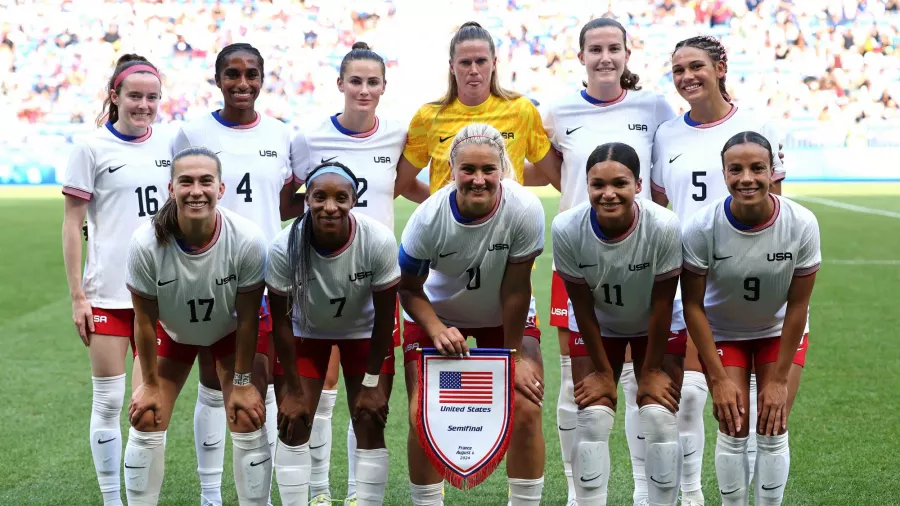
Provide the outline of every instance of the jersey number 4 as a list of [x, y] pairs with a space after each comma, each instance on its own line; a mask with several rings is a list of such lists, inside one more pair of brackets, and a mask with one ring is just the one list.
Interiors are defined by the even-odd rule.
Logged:
[[250, 173], [245, 173], [245, 174], [239, 183], [236, 188], [236, 193], [239, 195], [244, 195], [244, 202], [252, 202], [252, 191], [250, 181]]
[[192, 323], [199, 322], [197, 315], [197, 306], [199, 305], [202, 311], [204, 305], [206, 306], [204, 315], [201, 321], [207, 322], [211, 320], [211, 314], [214, 307], [214, 299], [197, 299], [195, 300], [190, 300], [186, 303], [190, 306], [191, 316], [190, 322]]

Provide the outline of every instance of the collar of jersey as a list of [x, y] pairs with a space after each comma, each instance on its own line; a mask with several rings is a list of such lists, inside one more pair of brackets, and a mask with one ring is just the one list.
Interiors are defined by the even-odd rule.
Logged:
[[459, 210], [456, 200], [457, 190], [454, 189], [449, 196], [449, 202], [452, 216], [460, 225], [472, 226], [481, 224], [487, 221], [495, 215], [502, 199], [502, 183], [498, 188], [498, 190], [494, 206], [489, 213], [482, 217], [473, 219], [464, 217]]
[[374, 126], [366, 132], [357, 132], [346, 128], [341, 125], [337, 118], [342, 113], [338, 113], [330, 117], [332, 123], [339, 132], [347, 136], [355, 138], [365, 138], [371, 136], [378, 130], [379, 124], [379, 120], [376, 115], [375, 118]]
[[690, 111], [685, 112], [683, 117], [686, 124], [691, 127], [702, 129], [715, 127], [723, 123], [734, 116], [738, 108], [735, 104], [731, 104], [731, 109], [724, 117], [712, 122], [707, 123], [703, 123], [695, 121], [690, 118]]
[[627, 90], [623, 89], [619, 96], [613, 100], [607, 101], [600, 100], [588, 94], [586, 89], [582, 89], [580, 93], [584, 100], [593, 105], [602, 106], [609, 106], [623, 101], [627, 94]]
[[261, 115], [257, 112], [254, 120], [249, 123], [243, 124], [238, 123], [227, 120], [222, 117], [219, 110], [217, 110], [212, 112], [212, 116], [217, 122], [226, 127], [234, 129], [250, 129], [258, 125], [261, 121]]
[[175, 241], [179, 248], [185, 253], [189, 255], [199, 255], [208, 251], [215, 245], [221, 233], [222, 223], [222, 217], [218, 210], [216, 210], [216, 223], [214, 232], [209, 242], [200, 248], [193, 249], [185, 243], [180, 238], [176, 238]]
[[733, 197], [729, 195], [724, 202], [724, 211], [727, 219], [733, 228], [741, 232], [758, 232], [764, 230], [774, 224], [780, 214], [780, 201], [773, 194], [768, 194], [769, 198], [772, 199], [774, 205], [772, 215], [763, 223], [756, 226], [751, 226], [740, 222], [733, 214], [730, 208]]
[[313, 245], [313, 247], [317, 254], [325, 258], [333, 258], [338, 256], [349, 248], [355, 238], [357, 227], [356, 220], [352, 213], [349, 215], [350, 221], [350, 234], [347, 242], [336, 250], [327, 250], [318, 248]]
[[113, 126], [112, 122], [107, 121], [105, 125], [109, 132], [117, 138], [123, 141], [137, 143], [142, 142], [150, 138], [152, 134], [152, 127], [148, 126], [148, 130], [144, 135], [138, 136], [133, 136], [124, 134], [120, 132]]
[[481, 112], [486, 109], [493, 107], [494, 101], [500, 99], [491, 93], [486, 100], [480, 104], [472, 106], [465, 105], [460, 101], [458, 97], [455, 100], [454, 105], [460, 108], [462, 111], [472, 113], [477, 113]]
[[640, 208], [637, 202], [633, 202], [634, 217], [631, 225], [626, 231], [618, 236], [611, 238], [605, 235], [602, 231], [594, 209], [590, 206], [590, 220], [592, 229], [598, 239], [606, 243], [617, 243], [622, 241], [629, 237], [636, 228], [640, 219]]

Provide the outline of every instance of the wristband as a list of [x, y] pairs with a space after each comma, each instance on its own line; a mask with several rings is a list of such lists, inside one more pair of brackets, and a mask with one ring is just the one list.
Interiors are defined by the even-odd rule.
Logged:
[[250, 385], [251, 381], [251, 373], [235, 373], [234, 375], [233, 384], [236, 386], [243, 386]]
[[377, 386], [379, 381], [379, 375], [373, 375], [366, 373], [362, 381], [362, 386], [371, 388]]

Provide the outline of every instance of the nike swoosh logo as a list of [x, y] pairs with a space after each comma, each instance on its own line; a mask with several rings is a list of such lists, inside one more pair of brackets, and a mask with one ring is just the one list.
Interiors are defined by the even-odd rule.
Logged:
[[732, 257], [733, 256], [717, 257], [714, 253], [713, 258], [714, 260], [719, 261], [727, 259]]
[[684, 455], [685, 458], [691, 455], [692, 455], [698, 451], [698, 450], [695, 449], [695, 450], [689, 453]]
[[650, 478], [652, 482], [662, 485], [673, 483], [671, 482], [673, 481], [662, 481], [656, 480], [651, 474]]
[[321, 163], [327, 163], [337, 158], [337, 156], [332, 157], [327, 159], [323, 158], [325, 157], [321, 158]]
[[571, 431], [576, 429], [576, 427], [568, 428], [564, 428], [560, 426], [558, 426], [558, 429], [562, 431]]
[[594, 477], [589, 479], [585, 479], [584, 477], [580, 477], [580, 481], [583, 483], [585, 483], [596, 480], [602, 476], [602, 473]]
[[117, 438], [113, 438], [105, 440], [99, 439], [98, 440], [98, 444], [104, 444], [115, 440]]
[[566, 132], [567, 136], [583, 127], [584, 126], [580, 126], [573, 129], [569, 129], [567, 128]]
[[596, 266], [598, 264], [583, 264], [579, 263], [579, 268], [584, 268]]
[[321, 448], [325, 446], [328, 443], [323, 443], [322, 445], [316, 446], [310, 446], [310, 450], [315, 449]]
[[218, 151], [213, 154], [219, 155], [218, 154], [224, 151]]
[[112, 173], [120, 169], [126, 165], [128, 164], [123, 164], [115, 168], [111, 167], [108, 169], [109, 173]]
[[681, 156], [682, 156], [683, 153], [669, 159], [669, 163], [671, 164]]
[[735, 493], [741, 489], [739, 488], [727, 492], [726, 491], [720, 490], [721, 494], [724, 495], [729, 495]]
[[439, 141], [442, 143], [454, 137], [452, 134], [451, 136], [445, 137], [439, 137]]
[[443, 254], [439, 254], [439, 258], [444, 258], [451, 255], [458, 253], [456, 252], [450, 252], [452, 253]]
[[637, 438], [639, 440], [645, 440], [645, 437], [640, 435], [638, 435]]
[[209, 444], [211, 443], [204, 442], [203, 445], [205, 447], [212, 447], [217, 445], [223, 441], [221, 438], [220, 440], [214, 443]]
[[251, 467], [255, 467], [260, 465], [270, 460], [272, 458], [271, 457], [259, 462], [251, 462], [250, 465]]
[[127, 469], [142, 469], [147, 467], [145, 466], [129, 466], [126, 462], [125, 467]]
[[678, 338], [677, 336], [675, 337], [668, 338], [668, 342], [669, 341], [677, 340]]
[[781, 487], [782, 485], [781, 484], [771, 487], [767, 487], [766, 485], [762, 485], [762, 490], [768, 491], [775, 490]]
[[166, 285], [174, 282], [177, 281], [177, 278], [166, 282], [161, 282], [163, 281], [158, 280], [158, 286], [164, 286]]

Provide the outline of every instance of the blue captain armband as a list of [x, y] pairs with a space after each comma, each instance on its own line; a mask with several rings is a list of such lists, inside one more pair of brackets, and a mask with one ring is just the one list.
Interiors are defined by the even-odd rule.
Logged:
[[401, 244], [399, 248], [399, 265], [403, 273], [416, 276], [422, 276], [428, 273], [430, 264], [430, 260], [426, 259], [417, 259], [407, 254]]

